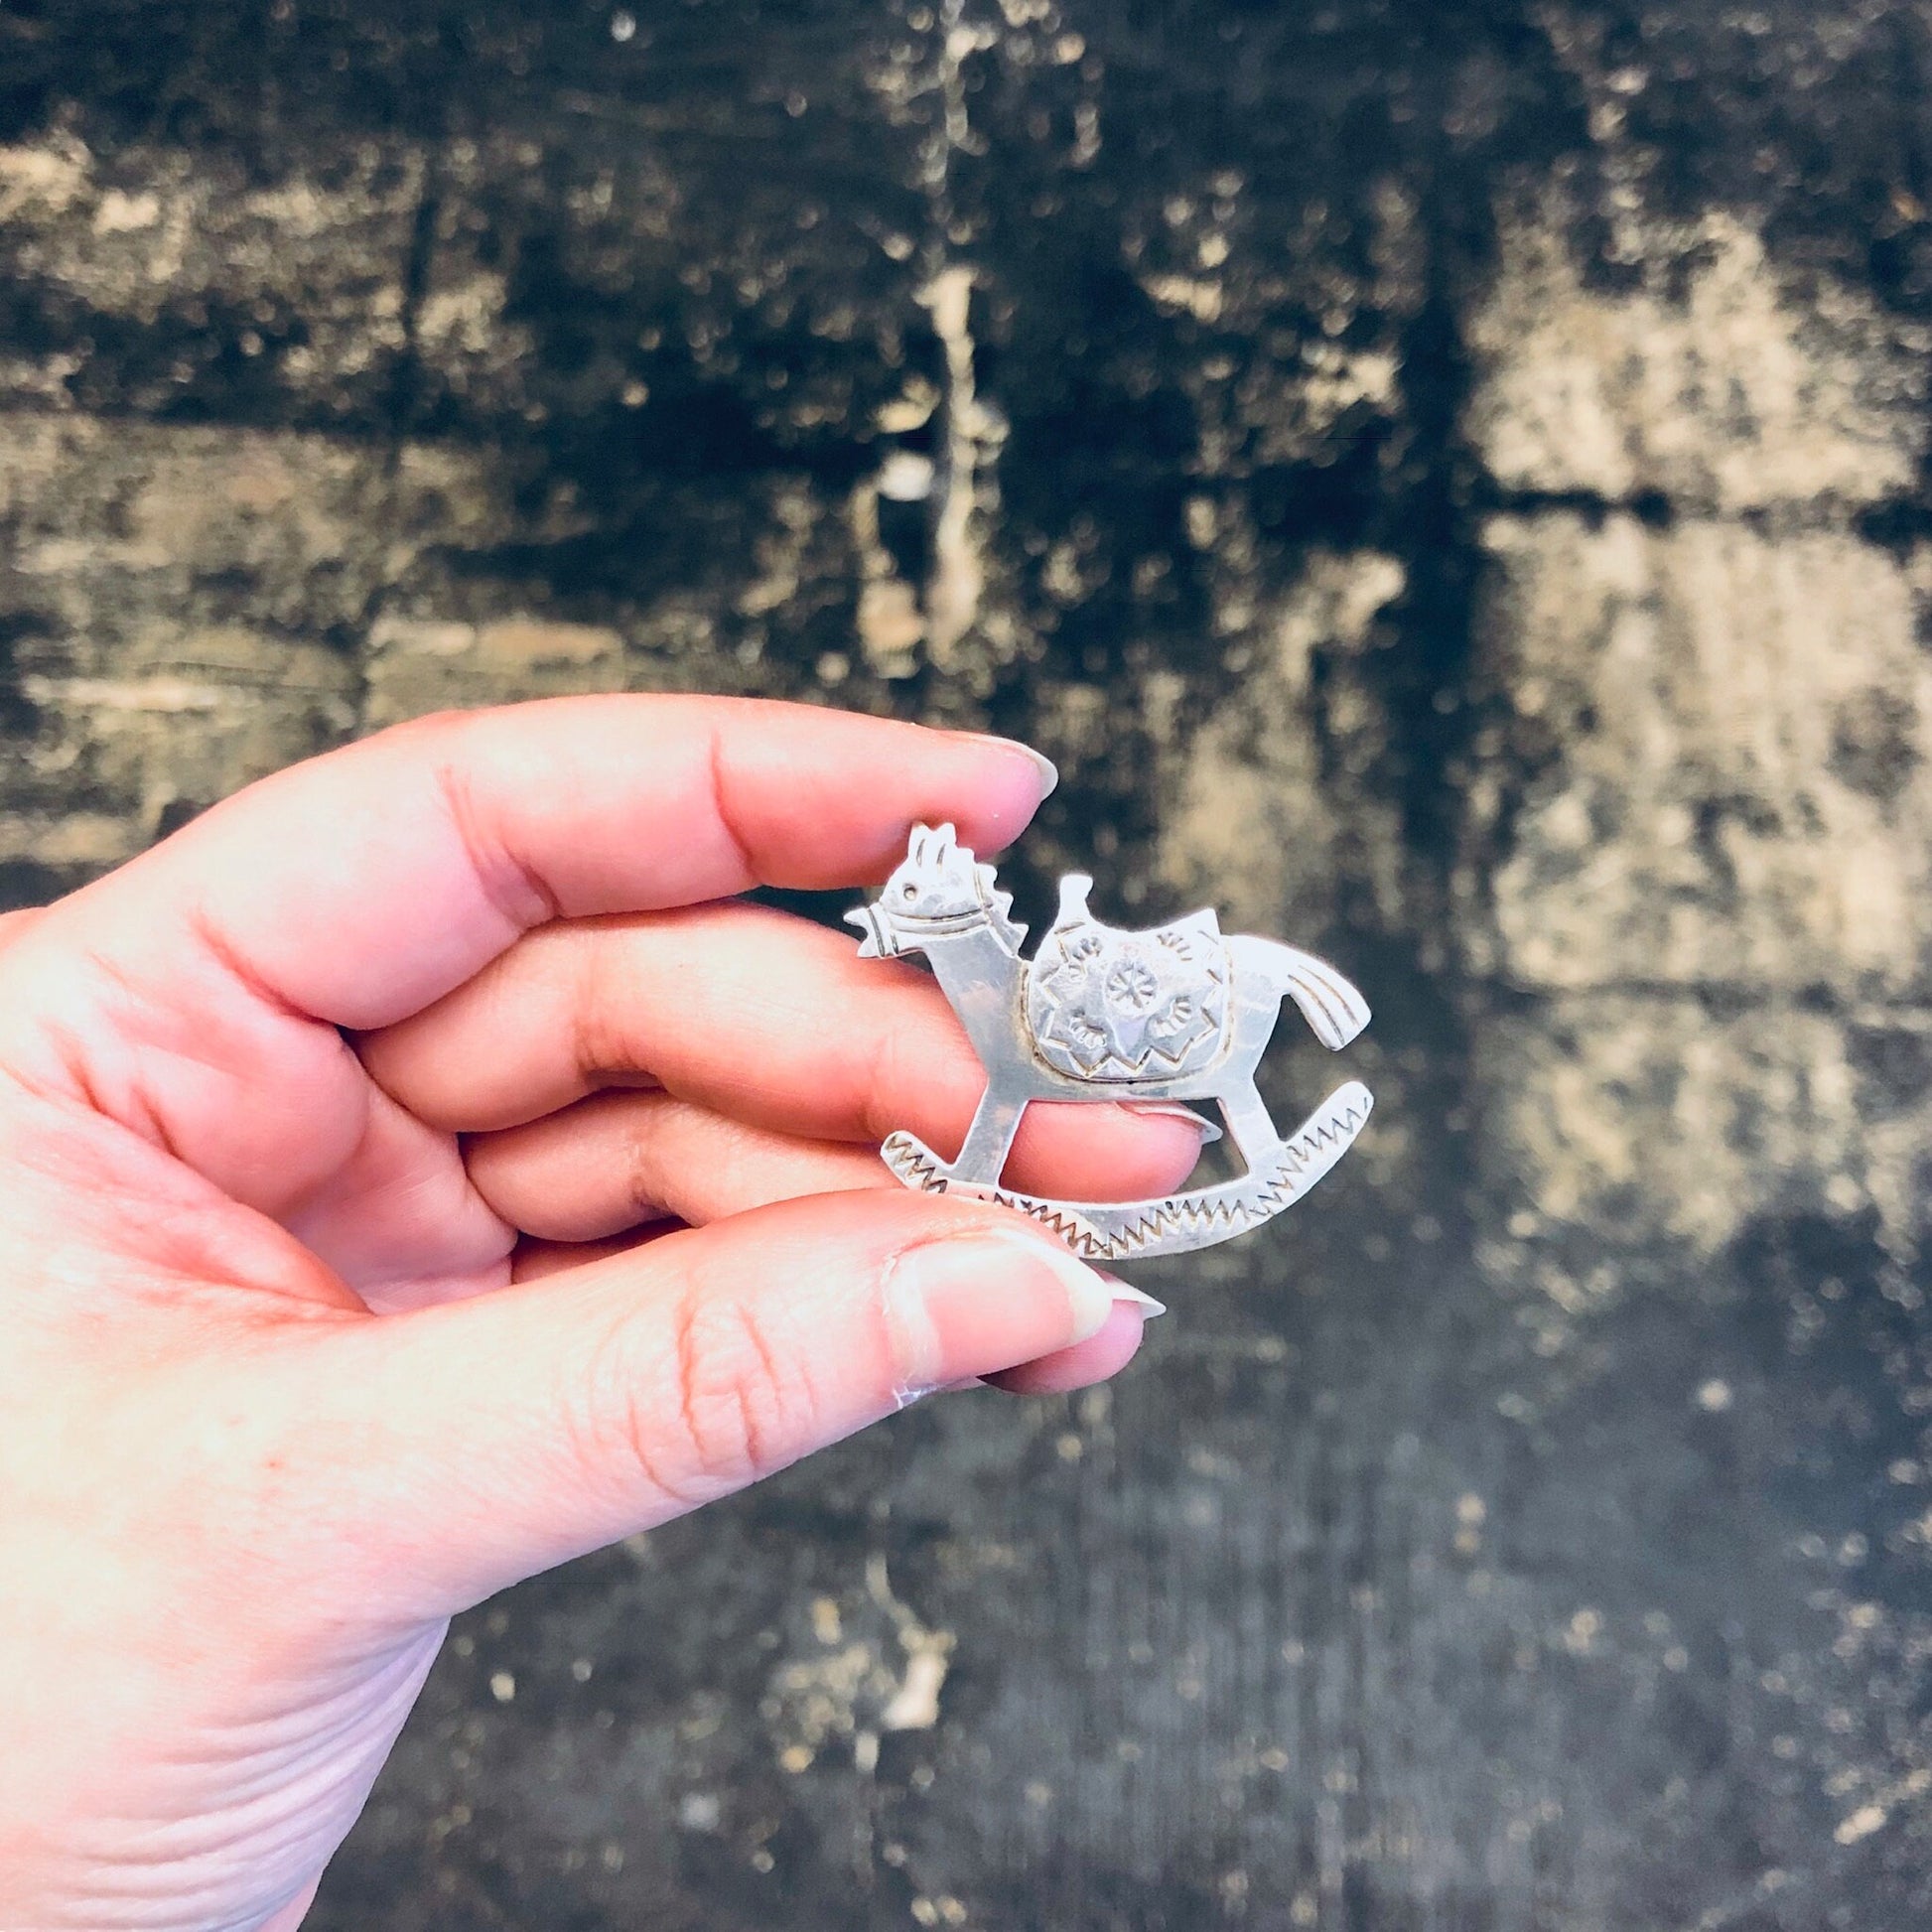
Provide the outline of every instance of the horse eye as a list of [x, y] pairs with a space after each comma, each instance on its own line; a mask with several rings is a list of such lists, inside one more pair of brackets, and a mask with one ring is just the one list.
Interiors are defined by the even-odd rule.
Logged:
[[908, 901], [916, 899], [918, 896], [918, 887], [914, 884], [908, 883], [901, 888], [902, 897]]

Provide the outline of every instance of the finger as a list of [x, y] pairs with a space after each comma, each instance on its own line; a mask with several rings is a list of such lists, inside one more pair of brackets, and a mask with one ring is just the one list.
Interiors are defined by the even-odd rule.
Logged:
[[[648, 1077], [678, 1097], [781, 1134], [873, 1143], [905, 1128], [949, 1156], [956, 1151], [988, 1078], [963, 1030], [930, 977], [897, 963], [860, 960], [850, 939], [765, 907], [728, 903], [642, 917], [562, 923], [529, 935], [468, 984], [425, 1012], [358, 1043], [368, 1069], [412, 1114], [452, 1132], [499, 1129], [545, 1116], [619, 1078]], [[1137, 1198], [1174, 1188], [1195, 1166], [1204, 1126], [1185, 1110], [1087, 1104], [1030, 1108], [1015, 1146], [1010, 1174], [1015, 1186], [1079, 1199]]]
[[804, 706], [705, 698], [601, 695], [421, 719], [275, 774], [212, 809], [91, 891], [112, 903], [106, 939], [140, 978], [156, 977], [169, 943], [213, 946], [254, 986], [301, 1012], [348, 1029], [379, 1027], [415, 1011], [470, 977], [524, 930], [553, 918], [695, 903], [765, 885], [799, 888], [851, 886], [884, 876], [918, 818], [960, 814], [991, 847], [1003, 846], [1027, 823], [1046, 785], [1037, 756], [1001, 742]]
[[320, 1874], [303, 1889], [299, 1896], [261, 1925], [260, 1932], [298, 1932], [314, 1903], [320, 1887]]
[[372, 1307], [383, 1311], [422, 1305], [498, 1286], [507, 1278], [505, 1263], [515, 1240], [515, 1226], [496, 1215], [472, 1185], [456, 1141], [425, 1126], [378, 1089], [369, 1087], [360, 1137], [317, 1186], [276, 1206], [280, 1222]]
[[[1015, 1395], [1064, 1394], [1103, 1382], [1123, 1370], [1140, 1349], [1147, 1321], [1167, 1311], [1147, 1297], [1147, 1305], [1117, 1298], [1107, 1322], [1093, 1335], [1069, 1347], [984, 1378], [988, 1385]], [[1116, 1297], [1132, 1292], [1116, 1282]]]
[[471, 1183], [497, 1216], [529, 1235], [571, 1244], [596, 1241], [667, 1216], [697, 1226], [773, 1202], [807, 1195], [897, 1185], [874, 1150], [809, 1140], [754, 1127], [662, 1092], [618, 1092], [601, 1094], [522, 1128], [472, 1138], [466, 1152]]
[[288, 1418], [273, 1451], [289, 1491], [318, 1498], [303, 1527], [339, 1544], [351, 1596], [379, 1617], [444, 1615], [531, 1573], [726, 1494], [894, 1411], [908, 1395], [1054, 1353], [1099, 1332], [1109, 1319], [1115, 1288], [1031, 1224], [993, 1207], [883, 1191], [811, 1197], [670, 1236], [554, 1277], [409, 1314], [305, 1325], [254, 1389], [265, 1410]]
[[[591, 1241], [667, 1214], [697, 1226], [769, 1202], [809, 1194], [897, 1184], [872, 1145], [841, 1145], [753, 1127], [661, 1091], [616, 1091], [600, 1094], [524, 1127], [468, 1138], [468, 1174], [478, 1200], [503, 1223], [544, 1239]], [[1042, 1121], [1016, 1158], [1009, 1173], [1014, 1186], [1105, 1200], [1115, 1190], [1169, 1191], [1193, 1164], [1195, 1139], [1186, 1132], [1171, 1153], [1158, 1142], [1140, 1140], [1108, 1153], [1118, 1134], [1079, 1141], [1080, 1118], [1063, 1108], [1057, 1125]]]
[[578, 1267], [629, 1253], [648, 1242], [678, 1231], [686, 1224], [667, 1218], [629, 1229], [620, 1236], [578, 1242], [532, 1237], [519, 1240], [511, 1259], [512, 1279], [517, 1282], [534, 1282]]
[[[1106, 1274], [1116, 1299], [1109, 1320], [1097, 1334], [1066, 1349], [984, 1378], [986, 1384], [1018, 1395], [1065, 1394], [1107, 1380], [1122, 1370], [1138, 1351], [1146, 1322], [1168, 1311], [1166, 1306], [1116, 1278]], [[519, 1241], [514, 1255], [514, 1276], [517, 1281], [533, 1280], [626, 1252], [690, 1223], [690, 1215], [629, 1225], [621, 1234], [537, 1234]], [[882, 1165], [866, 1157], [880, 1184], [893, 1184]], [[498, 1196], [491, 1202], [510, 1219], [513, 1203]], [[796, 1194], [831, 1190], [800, 1185]], [[663, 1099], [659, 1096], [622, 1096], [626, 1099]], [[960, 1386], [981, 1386], [977, 1376]], [[850, 1160], [850, 1152], [834, 1150], [833, 1154]], [[602, 1103], [593, 1099], [583, 1107], [596, 1108]]]
[[527, 928], [551, 918], [671, 905], [739, 892], [756, 883], [820, 889], [884, 877], [914, 820], [952, 818], [989, 848], [1011, 841], [1047, 787], [1043, 762], [1021, 747], [806, 707], [693, 698], [609, 695], [424, 719], [274, 775], [217, 806], [151, 851], [7, 935], [0, 975], [40, 988], [33, 1001], [0, 997], [0, 1059], [145, 1133], [250, 1203], [320, 1179], [339, 1151], [331, 1137], [357, 1134], [356, 1067], [334, 1030], [377, 1028], [417, 1011], [468, 978]]

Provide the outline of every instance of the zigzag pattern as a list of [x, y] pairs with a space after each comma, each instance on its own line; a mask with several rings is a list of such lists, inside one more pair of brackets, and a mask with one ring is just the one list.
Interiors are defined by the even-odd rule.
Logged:
[[[1079, 1253], [1100, 1257], [1106, 1239], [1072, 1206], [1000, 1189], [975, 1187], [972, 1191], [979, 1197], [1021, 1211], [1046, 1225]], [[899, 1180], [921, 1191], [944, 1194], [954, 1184], [936, 1156], [911, 1136], [897, 1132], [885, 1142], [881, 1154]]]
[[[1323, 1173], [1355, 1138], [1373, 1106], [1364, 1095], [1364, 1104], [1348, 1104], [1307, 1126], [1279, 1148], [1266, 1167], [1231, 1186], [1135, 1204], [1073, 1204], [1046, 1200], [999, 1188], [971, 1188], [980, 1197], [1025, 1213], [1048, 1227], [1084, 1259], [1113, 1260], [1209, 1244], [1244, 1231], [1284, 1211], [1311, 1182], [1304, 1179], [1311, 1168]], [[905, 1183], [926, 1192], [946, 1192], [953, 1184], [936, 1156], [910, 1135], [894, 1134], [881, 1150], [891, 1170]]]

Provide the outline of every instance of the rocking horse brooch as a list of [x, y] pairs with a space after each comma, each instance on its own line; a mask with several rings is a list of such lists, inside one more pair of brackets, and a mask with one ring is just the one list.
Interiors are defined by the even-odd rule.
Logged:
[[[1086, 909], [1092, 879], [1076, 873], [1061, 879], [1058, 915], [1032, 961], [1020, 956], [1027, 929], [1010, 917], [1011, 895], [998, 891], [994, 874], [944, 826], [912, 828], [907, 855], [875, 901], [844, 916], [862, 930], [861, 958], [923, 953], [988, 1072], [988, 1083], [957, 1159], [949, 1164], [908, 1132], [887, 1138], [882, 1157], [903, 1184], [928, 1192], [961, 1192], [1018, 1209], [1048, 1225], [1084, 1258], [1111, 1261], [1186, 1252], [1217, 1243], [1266, 1222], [1307, 1193], [1345, 1154], [1370, 1115], [1372, 1095], [1356, 1080], [1342, 1084], [1285, 1140], [1276, 1130], [1253, 1079], [1285, 996], [1292, 999], [1324, 1046], [1339, 1050], [1366, 1027], [1370, 1012], [1356, 988], [1312, 955], [1259, 936], [1222, 935], [1211, 908], [1143, 932], [1103, 926]], [[1246, 1172], [1239, 1178], [1161, 1199], [1115, 1204], [1044, 1200], [1003, 1187], [1000, 1178], [1021, 1118], [1031, 1101], [1191, 1100], [1215, 1099]]]

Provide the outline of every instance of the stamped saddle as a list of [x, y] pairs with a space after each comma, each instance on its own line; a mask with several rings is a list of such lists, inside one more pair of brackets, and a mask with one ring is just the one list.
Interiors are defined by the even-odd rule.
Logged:
[[1143, 932], [1102, 925], [1086, 910], [1092, 879], [1076, 873], [1061, 879], [1059, 910], [1028, 972], [1027, 1010], [1035, 1050], [1049, 1067], [1078, 1080], [1131, 1082], [1189, 1076], [1209, 1066], [1227, 1042], [1230, 968], [1226, 944], [1211, 908]]

